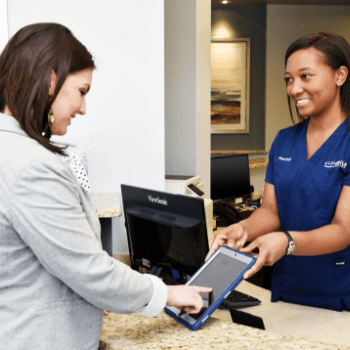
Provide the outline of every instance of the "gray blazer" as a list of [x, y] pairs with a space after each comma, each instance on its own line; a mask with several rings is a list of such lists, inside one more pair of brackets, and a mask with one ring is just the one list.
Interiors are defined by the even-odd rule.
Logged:
[[68, 165], [55, 154], [49, 151], [28, 136], [20, 127], [16, 119], [0, 113], [0, 349], [27, 350], [96, 350], [98, 346], [104, 309], [119, 313], [138, 313], [148, 316], [154, 316], [165, 307], [167, 296], [166, 286], [156, 277], [140, 274], [112, 258], [103, 250], [101, 245], [99, 221], [87, 193], [82, 189]]

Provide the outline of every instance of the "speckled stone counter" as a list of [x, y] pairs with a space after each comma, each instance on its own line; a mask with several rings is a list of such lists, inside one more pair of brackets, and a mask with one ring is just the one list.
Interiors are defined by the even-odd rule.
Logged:
[[213, 150], [212, 149], [211, 154], [268, 154], [268, 151], [264, 150]]
[[258, 158], [256, 159], [249, 159], [249, 167], [250, 169], [254, 169], [267, 168], [268, 163], [268, 159], [266, 158]]
[[309, 350], [313, 349], [326, 350], [349, 350], [350, 347], [329, 344], [303, 338], [299, 338], [288, 335], [277, 334], [219, 320], [211, 317], [206, 322], [198, 331], [192, 331], [179, 324], [164, 312], [161, 312], [157, 317], [149, 318], [137, 315], [119, 315], [111, 313], [104, 319], [100, 345], [99, 350], [128, 350], [135, 349], [146, 350], [167, 349], [206, 350], [221, 349], [250, 350], [254, 349], [259, 350]]
[[[147, 333], [142, 324], [151, 329], [150, 337], [164, 339], [170, 344], [168, 349], [177, 348], [187, 349], [180, 341], [175, 339], [172, 333], [181, 335], [189, 341], [197, 332], [201, 338], [200, 342], [211, 345], [210, 349], [218, 349], [215, 345], [221, 338], [227, 336], [230, 342], [235, 344], [236, 339], [239, 339], [238, 345], [242, 347], [230, 347], [230, 349], [350, 349], [350, 312], [345, 311], [341, 312], [295, 304], [280, 301], [275, 303], [271, 302], [271, 291], [260, 287], [243, 280], [235, 289], [261, 299], [262, 304], [241, 310], [242, 311], [262, 318], [267, 331], [265, 332], [254, 329], [233, 324], [229, 310], [216, 310], [211, 317], [204, 325], [204, 327], [195, 332], [189, 330], [182, 325], [177, 323], [165, 313], [155, 318], [148, 319], [137, 315], [117, 315], [111, 314], [111, 318], [105, 319], [102, 336], [102, 341], [113, 345], [110, 350], [119, 349], [118, 339], [127, 340], [137, 349], [144, 349], [133, 343], [133, 336], [137, 337], [138, 332], [145, 337]], [[113, 255], [118, 260], [130, 266], [129, 254]], [[260, 347], [255, 343], [256, 337], [255, 332], [262, 332], [260, 340], [266, 347]], [[284, 342], [288, 342], [288, 346], [294, 345], [307, 344], [307, 346], [294, 348], [283, 346]], [[230, 328], [230, 336], [224, 334], [223, 328]], [[271, 339], [275, 340], [279, 346], [274, 348]], [[244, 329], [244, 338], [237, 336]], [[151, 340], [147, 339], [147, 343], [154, 345]], [[163, 322], [167, 324], [166, 328], [162, 327]], [[157, 327], [161, 330], [157, 336]], [[118, 322], [121, 326], [119, 333]], [[162, 349], [157, 346], [153, 349]]]
[[98, 217], [102, 218], [106, 218], [117, 217], [122, 216], [122, 210], [117, 194], [112, 194], [105, 193], [107, 194], [90, 194], [90, 198], [96, 210]]

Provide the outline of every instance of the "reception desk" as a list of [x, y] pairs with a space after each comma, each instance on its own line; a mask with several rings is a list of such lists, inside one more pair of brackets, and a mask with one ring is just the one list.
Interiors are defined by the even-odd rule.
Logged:
[[190, 330], [175, 321], [163, 312], [155, 318], [148, 318], [136, 315], [121, 315], [111, 314], [104, 319], [100, 345], [98, 350], [129, 350], [133, 349], [144, 350], [173, 349], [196, 350], [211, 350], [215, 349], [222, 350], [226, 349], [255, 350], [309, 350], [313, 349], [326, 350], [341, 350], [350, 349], [349, 347], [327, 343], [310, 339], [260, 330], [220, 320], [214, 317], [209, 318], [199, 330], [195, 331]]
[[[346, 311], [341, 312], [289, 303], [281, 301], [273, 303], [270, 301], [271, 297], [271, 292], [248, 282], [242, 281], [236, 290], [255, 296], [263, 302], [258, 306], [252, 307], [240, 310], [263, 318], [266, 330], [270, 332], [298, 337], [303, 337], [312, 340], [326, 343], [335, 344], [339, 346], [345, 346], [350, 350], [350, 334], [349, 330], [350, 324], [350, 312]], [[230, 314], [226, 311], [217, 310], [215, 316], [222, 320], [230, 321]]]
[[[270, 303], [271, 292], [248, 282], [244, 280], [236, 289], [256, 297], [262, 301], [261, 305], [243, 309], [242, 311], [261, 317], [264, 322], [266, 331], [261, 330], [232, 323], [231, 316], [228, 310], [217, 310], [198, 331], [191, 331], [181, 324], [179, 324], [163, 311], [157, 317], [149, 318], [133, 314], [127, 315], [110, 314], [104, 318], [99, 350], [158, 349], [198, 349], [202, 350], [211, 349], [225, 349], [264, 350], [268, 349], [305, 350], [313, 349], [328, 350], [350, 350], [350, 312], [338, 312], [282, 302]], [[111, 253], [112, 244], [111, 227], [111, 219], [122, 215], [117, 195], [103, 194], [92, 195], [93, 202], [102, 224], [102, 238], [106, 250]], [[130, 266], [128, 253], [113, 256]]]
[[111, 193], [101, 194], [93, 193], [89, 195], [98, 216], [101, 226], [101, 237], [103, 248], [107, 251], [109, 255], [113, 255], [112, 223], [112, 219], [118, 217], [122, 216], [122, 208], [119, 202], [117, 194]]
[[[156, 317], [150, 318], [132, 314], [128, 315], [119, 315], [112, 313], [104, 319], [99, 350], [158, 349], [198, 349], [202, 350], [211, 349], [225, 349], [264, 350], [268, 349], [285, 350], [318, 349], [322, 350], [345, 349], [350, 350], [350, 312], [339, 312], [281, 302], [270, 303], [271, 292], [248, 282], [243, 281], [236, 289], [254, 296], [262, 301], [261, 305], [239, 310], [261, 317], [264, 321], [266, 331], [261, 330], [232, 323], [231, 317], [228, 310], [217, 310], [198, 331], [191, 331], [163, 312]], [[121, 255], [114, 257], [128, 263], [128, 256]]]

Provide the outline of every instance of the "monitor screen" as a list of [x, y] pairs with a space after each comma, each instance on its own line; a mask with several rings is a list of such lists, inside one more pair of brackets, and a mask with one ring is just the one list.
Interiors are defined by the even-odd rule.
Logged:
[[191, 276], [201, 267], [209, 250], [203, 199], [183, 195], [179, 195], [122, 185], [122, 195], [129, 250], [132, 268], [139, 271], [139, 267], [148, 268], [167, 265], [181, 273]]
[[249, 167], [248, 154], [243, 155], [212, 155], [211, 160], [211, 200], [218, 200], [250, 196], [251, 192], [250, 183]]

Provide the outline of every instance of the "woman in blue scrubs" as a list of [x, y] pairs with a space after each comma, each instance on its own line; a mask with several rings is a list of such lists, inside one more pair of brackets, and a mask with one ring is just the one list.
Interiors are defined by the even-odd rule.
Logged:
[[[225, 244], [257, 257], [257, 262], [243, 277], [249, 278], [265, 265], [275, 265], [271, 281], [272, 301], [280, 300], [341, 311], [350, 309], [350, 79], [348, 75], [350, 67], [350, 47], [346, 40], [340, 36], [332, 33], [320, 33], [302, 37], [290, 45], [285, 56], [285, 78], [290, 110], [292, 101], [296, 107], [299, 123], [279, 132], [271, 147], [262, 204], [250, 217], [219, 232], [215, 237], [208, 256], [212, 254], [218, 247]], [[252, 243], [243, 248], [246, 242]]]

